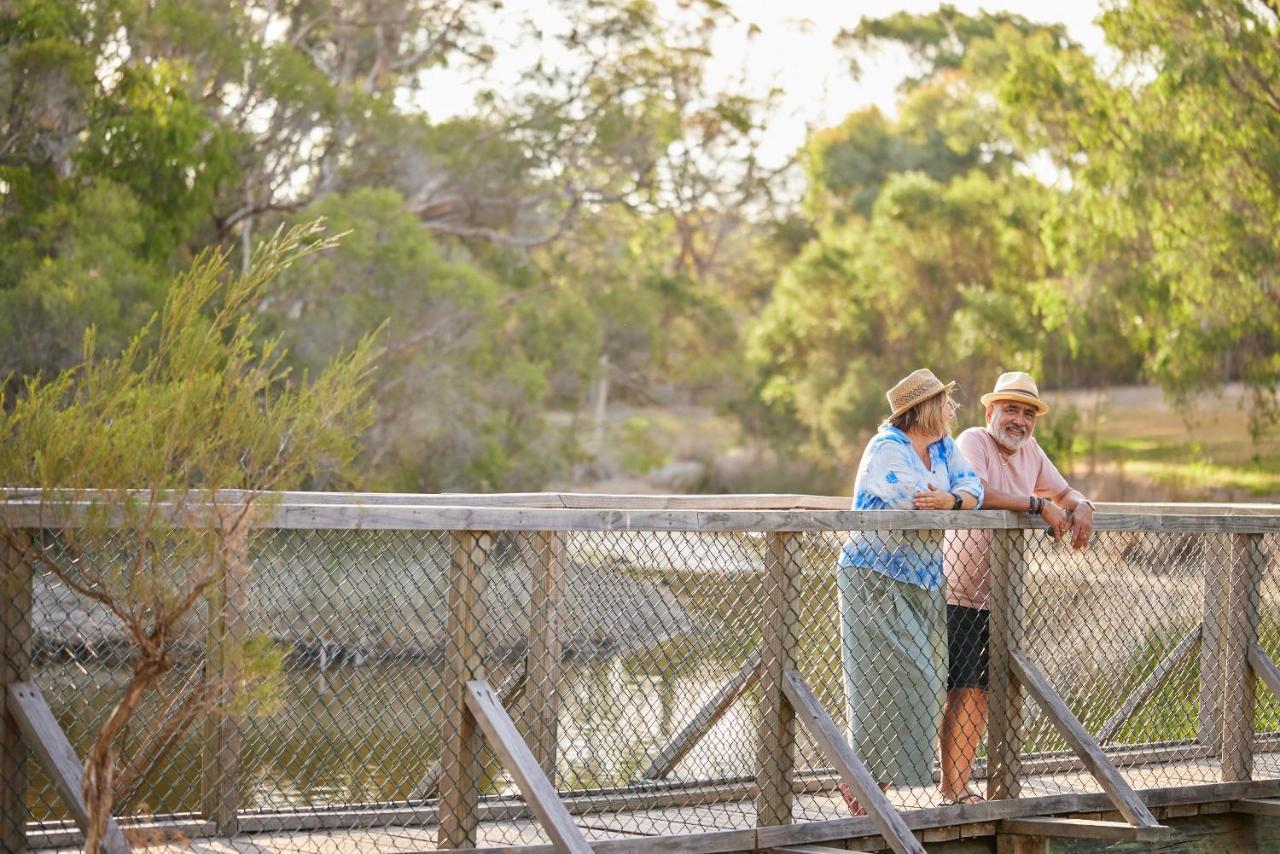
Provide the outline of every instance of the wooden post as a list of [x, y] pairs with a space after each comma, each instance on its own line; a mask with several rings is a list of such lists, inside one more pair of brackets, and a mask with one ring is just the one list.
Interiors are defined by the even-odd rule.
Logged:
[[247, 607], [248, 554], [246, 532], [239, 532], [224, 544], [224, 556], [218, 569], [219, 577], [209, 586], [205, 673], [212, 701], [204, 726], [203, 814], [217, 826], [219, 835], [232, 836], [238, 833], [239, 785], [239, 758], [241, 742], [241, 716], [232, 710], [236, 692], [243, 676], [240, 649], [245, 636], [244, 613]]
[[485, 679], [482, 656], [483, 644], [483, 563], [490, 550], [490, 535], [458, 530], [452, 534], [454, 541], [446, 623], [446, 660], [441, 747], [440, 814], [438, 845], [442, 848], [475, 848], [482, 766], [481, 761], [482, 734], [467, 704], [467, 682]]
[[785, 672], [794, 669], [795, 628], [797, 624], [796, 593], [800, 568], [799, 564], [800, 538], [794, 533], [783, 532], [767, 535], [765, 558], [765, 594], [763, 635], [761, 648], [760, 715], [756, 777], [757, 788], [756, 805], [758, 826], [789, 824], [792, 819], [793, 792], [791, 782], [794, 770], [795, 732], [795, 712], [784, 694]]
[[1045, 837], [996, 832], [996, 854], [1048, 854], [1049, 848], [1049, 840]]
[[1211, 749], [1215, 755], [1220, 755], [1222, 747], [1222, 683], [1223, 679], [1222, 660], [1226, 620], [1226, 567], [1223, 562], [1206, 560], [1204, 569], [1203, 622], [1200, 656], [1200, 704], [1198, 714], [1198, 738], [1201, 744]]
[[1017, 648], [1021, 638], [1020, 624], [1023, 618], [1023, 592], [1025, 561], [1025, 532], [1019, 528], [993, 531], [990, 559], [991, 599], [989, 653], [990, 657], [989, 680], [988, 767], [987, 797], [992, 800], [1018, 797], [1020, 788], [1022, 688], [1011, 666], [1011, 652]]
[[[0, 694], [10, 684], [29, 681], [31, 677], [32, 620], [32, 569], [6, 537], [17, 536], [18, 532], [0, 528]], [[8, 852], [22, 852], [26, 850], [25, 826], [27, 817], [26, 800], [28, 782], [25, 771], [27, 751], [18, 722], [5, 703], [0, 703], [0, 850]]]
[[532, 534], [537, 544], [530, 602], [530, 626], [525, 676], [523, 727], [529, 747], [546, 777], [554, 785], [556, 777], [560, 668], [562, 648], [560, 606], [563, 596], [563, 573], [562, 569], [563, 539], [559, 532], [548, 531]]
[[1256, 679], [1248, 660], [1250, 648], [1257, 638], [1258, 612], [1258, 591], [1263, 561], [1260, 534], [1236, 534], [1231, 537], [1231, 559], [1228, 569], [1225, 612], [1228, 616], [1224, 637], [1222, 695], [1222, 734], [1221, 775], [1224, 782], [1250, 781], [1253, 765], [1254, 715], [1256, 703]]

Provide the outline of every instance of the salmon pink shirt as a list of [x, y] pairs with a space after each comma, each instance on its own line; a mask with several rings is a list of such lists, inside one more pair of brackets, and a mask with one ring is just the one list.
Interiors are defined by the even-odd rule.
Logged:
[[[1033, 438], [1029, 438], [1016, 453], [1006, 459], [1000, 452], [994, 439], [985, 428], [975, 427], [965, 430], [956, 440], [956, 444], [986, 488], [1023, 496], [1034, 495], [1058, 501], [1070, 490], [1068, 483]], [[946, 578], [946, 595], [948, 604], [983, 609], [990, 608], [989, 573], [989, 552], [993, 531], [987, 530], [949, 530], [945, 536], [944, 567]]]

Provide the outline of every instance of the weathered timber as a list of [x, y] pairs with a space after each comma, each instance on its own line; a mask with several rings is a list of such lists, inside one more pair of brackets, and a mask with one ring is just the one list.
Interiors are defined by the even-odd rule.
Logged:
[[[1036, 816], [1059, 813], [1094, 819], [1117, 815], [1105, 794], [1077, 793], [969, 805], [932, 808], [903, 813], [905, 823], [919, 833], [940, 829], [960, 834], [958, 838], [991, 837], [996, 833], [996, 821], [1003, 817]], [[387, 806], [383, 808], [324, 811], [249, 812], [241, 815], [241, 833], [298, 833], [355, 828], [435, 826], [439, 810], [433, 806]], [[1187, 815], [1226, 813], [1233, 799], [1261, 799], [1280, 796], [1280, 780], [1227, 784], [1220, 783], [1139, 791], [1155, 814], [1184, 809]], [[867, 818], [850, 818], [761, 829], [763, 844], [779, 834], [796, 834], [795, 844], [855, 839], [861, 847], [872, 847], [868, 839], [879, 838]], [[619, 795], [568, 796], [563, 799], [571, 814], [595, 814], [630, 809], [643, 811], [679, 805], [650, 798], [656, 793], [643, 793], [628, 803]], [[754, 848], [756, 830], [740, 830], [688, 835], [689, 851], [739, 851]], [[481, 821], [510, 821], [531, 819], [534, 815], [523, 801], [485, 799], [479, 806]], [[33, 834], [33, 846], [41, 848], [73, 847], [81, 838], [74, 832], [46, 829]], [[730, 787], [731, 798], [723, 797], [719, 786], [704, 786], [705, 796], [685, 801], [686, 805], [706, 804], [752, 797], [752, 790]], [[190, 838], [212, 835], [212, 824], [196, 822], [164, 822]], [[663, 841], [678, 837], [656, 836], [650, 840], [635, 840], [642, 851], [660, 850]], [[591, 843], [596, 850], [615, 842], [598, 841]], [[551, 845], [518, 850], [552, 851]], [[122, 826], [130, 830], [135, 822], [124, 818]]]
[[1021, 738], [1019, 730], [1022, 705], [1021, 687], [1010, 663], [1010, 655], [1019, 643], [1023, 613], [1025, 559], [1024, 555], [1025, 535], [1022, 530], [996, 531], [992, 538], [990, 562], [992, 601], [989, 619], [989, 713], [988, 724], [987, 799], [994, 800], [1018, 797], [1020, 790], [1021, 762]]
[[1169, 828], [1160, 826], [1152, 827], [1138, 827], [1120, 822], [1054, 817], [1021, 817], [1002, 820], [998, 832], [1033, 836], [1090, 839], [1117, 841], [1157, 842], [1168, 838], [1170, 834]]
[[867, 852], [857, 852], [849, 849], [815, 845], [797, 845], [795, 846], [786, 846], [769, 849], [774, 854], [867, 854]]
[[[6, 531], [0, 525], [0, 690], [10, 684], [28, 682], [31, 678], [32, 628], [32, 569], [19, 550], [8, 538], [23, 536], [24, 532]], [[0, 704], [0, 781], [0, 850], [17, 852], [26, 850], [25, 826], [27, 814], [26, 799], [28, 782], [25, 768], [27, 752], [18, 720], [8, 709], [7, 704]]]
[[[559, 533], [547, 531], [537, 534], [538, 550], [530, 562], [533, 572], [525, 684], [531, 687], [525, 694], [524, 713], [522, 717], [530, 748], [547, 777], [554, 783], [556, 778], [560, 675], [562, 653], [561, 608], [564, 597], [563, 538]], [[503, 698], [503, 706], [511, 707], [510, 702]]]
[[[524, 507], [317, 503], [265, 505], [255, 522], [256, 527], [286, 529], [452, 530], [713, 531], [819, 531], [957, 529], [1045, 529], [1045, 523], [1036, 517], [1004, 511], [864, 511], [749, 509], [744, 510], [616, 508], [584, 509]], [[1099, 512], [1094, 519], [1094, 531], [1134, 531], [1138, 532], [1260, 534], [1280, 532], [1280, 514], [1246, 515], [1178, 513], [1175, 504], [1168, 513], [1154, 515]], [[12, 527], [51, 528], [77, 527], [92, 512], [102, 516], [102, 507], [83, 502], [52, 506], [26, 501], [0, 503], [0, 512]], [[164, 524], [214, 524], [227, 507], [184, 505], [159, 505], [157, 518]]]
[[[953, 805], [910, 811], [901, 814], [904, 822], [914, 830], [937, 826], [960, 825], [977, 827], [983, 823], [1010, 818], [1096, 812], [1113, 808], [1110, 796], [1104, 793], [1072, 793], [991, 801], [968, 805]], [[1280, 779], [1234, 783], [1217, 783], [1140, 790], [1138, 794], [1149, 808], [1250, 799], [1280, 797]], [[869, 817], [852, 817], [808, 823], [757, 829], [756, 834], [761, 848], [825, 842], [873, 836], [876, 831]], [[993, 827], [980, 836], [996, 832]], [[962, 829], [962, 836], [971, 835]]]
[[996, 832], [996, 854], [1048, 854], [1049, 849], [1048, 838], [1042, 837]]
[[1271, 817], [1280, 817], [1280, 799], [1272, 798], [1268, 799], [1244, 799], [1230, 802], [1229, 809], [1233, 812]]
[[[510, 671], [499, 686], [498, 693], [504, 706], [513, 706], [522, 698], [526, 687], [526, 666], [519, 666]], [[443, 771], [442, 761], [436, 760], [410, 794], [410, 800], [425, 800], [436, 796]]]
[[455, 533], [448, 601], [447, 633], [448, 643], [442, 734], [443, 778], [449, 781], [440, 802], [439, 846], [452, 848], [475, 846], [481, 776], [481, 733], [467, 703], [467, 682], [484, 678], [483, 650], [484, 562], [490, 549], [489, 535], [460, 531]]
[[[755, 850], [754, 831], [723, 831], [693, 834], [619, 840], [604, 840], [591, 842], [591, 849], [598, 854], [648, 854], [652, 852], [664, 854], [727, 854]], [[526, 846], [457, 849], [449, 854], [495, 854], [499, 852], [517, 852], [521, 854], [558, 854], [554, 845], [530, 845]]]
[[1280, 669], [1256, 642], [1250, 642], [1248, 658], [1249, 663], [1255, 673], [1272, 692], [1275, 696], [1280, 697]]
[[1212, 749], [1214, 755], [1220, 755], [1222, 744], [1222, 714], [1223, 654], [1227, 626], [1225, 582], [1225, 573], [1211, 569], [1204, 573], [1203, 586], [1203, 626], [1200, 656], [1200, 702], [1197, 719], [1199, 741]]
[[1227, 618], [1223, 655], [1222, 724], [1222, 780], [1228, 783], [1251, 779], [1253, 764], [1253, 722], [1256, 703], [1256, 680], [1249, 663], [1250, 647], [1257, 641], [1259, 583], [1264, 562], [1261, 552], [1261, 538], [1255, 535], [1236, 535], [1231, 539], [1231, 560], [1228, 566], [1226, 590], [1227, 602], [1225, 611]]
[[789, 668], [783, 675], [783, 690], [796, 715], [820, 747], [825, 757], [838, 771], [842, 779], [853, 791], [881, 835], [897, 854], [924, 854], [925, 850], [903, 821], [901, 816], [889, 801], [875, 780], [840, 732], [836, 725], [800, 675]]
[[1266, 816], [1272, 818], [1280, 818], [1280, 798], [1249, 798], [1241, 800], [1233, 800], [1228, 806], [1232, 813], [1243, 813], [1249, 816]]
[[1164, 682], [1172, 671], [1184, 661], [1195, 648], [1203, 636], [1203, 625], [1198, 625], [1187, 634], [1162, 660], [1153, 671], [1122, 703], [1115, 713], [1109, 717], [1100, 730], [1097, 739], [1099, 743], [1106, 744], [1124, 724], [1128, 722]]
[[1062, 699], [1024, 653], [1014, 649], [1010, 655], [1010, 663], [1017, 677], [1058, 731], [1075, 750], [1099, 784], [1111, 798], [1116, 807], [1130, 824], [1143, 827], [1160, 826], [1146, 806], [1107, 758], [1098, 744], [1076, 718]]
[[[249, 497], [264, 498], [280, 506], [321, 504], [521, 507], [575, 509], [847, 509], [851, 502], [847, 495], [832, 496], [803, 494], [619, 494], [550, 492], [526, 493], [402, 493], [279, 491], [262, 493], [239, 490], [220, 490], [215, 497], [219, 504], [236, 504]], [[1264, 516], [1280, 514], [1280, 503], [1224, 503], [1094, 502], [1099, 513], [1133, 516], [1189, 515]], [[27, 488], [0, 489], [0, 498], [10, 504], [39, 503], [50, 491]], [[91, 499], [93, 490], [71, 490], [66, 494], [73, 499]], [[135, 490], [132, 495], [139, 500], [149, 500], [150, 490]], [[167, 493], [162, 493], [162, 503], [167, 501]]]
[[246, 634], [244, 615], [247, 609], [249, 560], [245, 532], [241, 532], [234, 542], [229, 543], [217, 569], [218, 575], [208, 589], [209, 626], [207, 634], [204, 678], [208, 682], [212, 698], [204, 723], [202, 798], [203, 815], [213, 821], [222, 835], [231, 836], [237, 834], [240, 782], [241, 717], [233, 703], [236, 687], [241, 680], [242, 657], [239, 651]]
[[558, 796], [554, 787], [516, 729], [515, 725], [488, 685], [482, 679], [467, 682], [467, 705], [486, 736], [491, 747], [499, 757], [557, 849], [572, 854], [589, 854], [592, 850]]
[[756, 770], [756, 813], [758, 826], [786, 824], [792, 821], [793, 792], [791, 780], [795, 764], [795, 716], [793, 708], [784, 695], [785, 672], [794, 668], [795, 630], [798, 623], [797, 587], [800, 571], [799, 560], [800, 542], [793, 534], [775, 533], [768, 536], [765, 554], [766, 597], [764, 603], [764, 623], [761, 647], [760, 708]]
[[[7, 685], [7, 707], [19, 725], [26, 746], [34, 754], [82, 832], [88, 825], [89, 816], [82, 793], [83, 765], [58, 724], [38, 688], [31, 682], [18, 682]], [[127, 854], [131, 849], [115, 819], [109, 818], [101, 846], [105, 854]]]
[[762, 660], [758, 649], [742, 666], [736, 674], [723, 684], [671, 741], [661, 749], [642, 774], [643, 779], [664, 780], [674, 769], [681, 760], [718, 721], [735, 702], [759, 680]]

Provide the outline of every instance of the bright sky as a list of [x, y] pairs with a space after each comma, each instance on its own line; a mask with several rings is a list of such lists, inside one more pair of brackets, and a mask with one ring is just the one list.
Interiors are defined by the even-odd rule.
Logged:
[[[760, 156], [767, 163], [780, 163], [803, 143], [809, 128], [833, 126], [853, 111], [872, 104], [891, 114], [896, 98], [895, 87], [912, 70], [904, 52], [885, 52], [864, 64], [862, 78], [854, 80], [832, 40], [842, 28], [851, 27], [863, 16], [881, 17], [896, 11], [927, 12], [939, 7], [936, 0], [730, 0], [729, 4], [742, 24], [723, 28], [715, 38], [710, 69], [714, 83], [734, 79], [745, 67], [749, 85], [762, 94], [775, 85], [783, 91], [779, 113], [767, 132]], [[965, 12], [1008, 10], [1036, 21], [1065, 23], [1070, 36], [1093, 54], [1105, 54], [1104, 36], [1093, 21], [1101, 11], [1099, 0], [1010, 0], [991, 2], [951, 0], [952, 5]], [[423, 105], [435, 121], [470, 111], [478, 85], [473, 75], [446, 69], [425, 74]], [[507, 49], [498, 48], [498, 62], [484, 74], [490, 83], [512, 81], [534, 55], [532, 47], [517, 40], [513, 25]], [[548, 0], [507, 0], [500, 19], [515, 23], [524, 15], [541, 22], [556, 18]], [[761, 30], [753, 38], [746, 36], [751, 23]], [[657, 0], [660, 7], [675, 6], [675, 0]]]

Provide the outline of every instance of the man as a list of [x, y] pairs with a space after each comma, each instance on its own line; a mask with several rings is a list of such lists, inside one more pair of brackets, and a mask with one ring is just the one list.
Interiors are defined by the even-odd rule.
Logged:
[[[982, 481], [985, 492], [981, 508], [1014, 510], [1040, 516], [1048, 525], [1056, 542], [1066, 535], [1074, 549], [1087, 548], [1091, 532], [1093, 505], [1083, 494], [1072, 489], [1033, 438], [1036, 420], [1049, 411], [1033, 379], [1025, 372], [1010, 372], [1000, 375], [993, 391], [980, 397], [986, 414], [986, 428], [973, 427], [963, 432], [956, 443]], [[974, 803], [984, 799], [969, 787], [972, 765], [988, 716], [988, 639], [990, 530], [948, 531], [943, 564], [947, 579], [948, 644], [949, 662], [947, 691], [941, 733], [941, 792], [945, 803]]]

